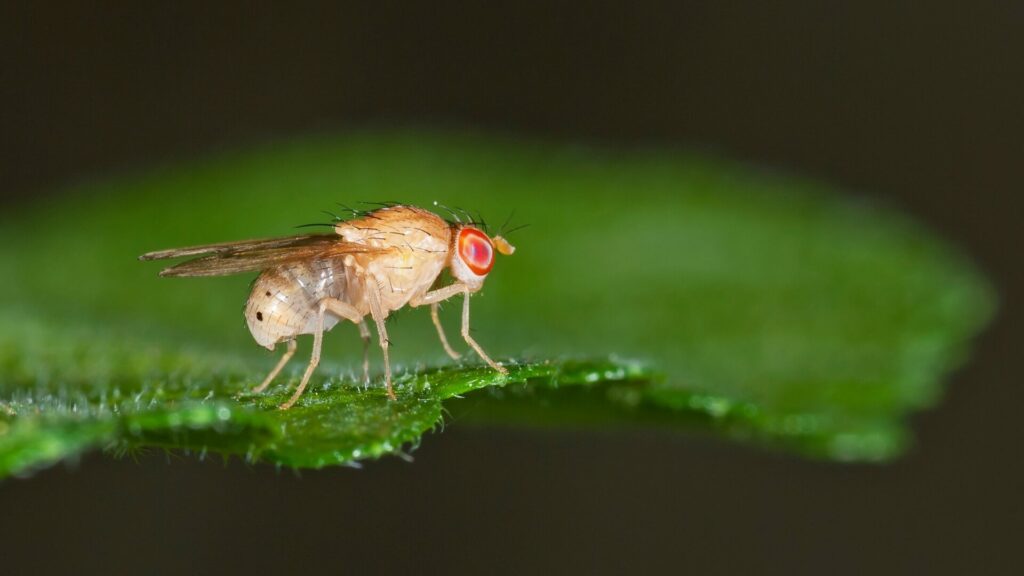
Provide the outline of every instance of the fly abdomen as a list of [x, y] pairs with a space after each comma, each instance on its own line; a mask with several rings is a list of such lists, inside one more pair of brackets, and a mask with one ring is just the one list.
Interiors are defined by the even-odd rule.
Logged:
[[[245, 310], [245, 317], [251, 333], [258, 344], [272, 350], [278, 342], [290, 340], [301, 334], [311, 334], [315, 331], [319, 302], [328, 297], [344, 300], [346, 283], [343, 263], [339, 258], [291, 262], [265, 271], [255, 280]], [[324, 317], [324, 329], [329, 330], [338, 322], [338, 318], [329, 314]]]

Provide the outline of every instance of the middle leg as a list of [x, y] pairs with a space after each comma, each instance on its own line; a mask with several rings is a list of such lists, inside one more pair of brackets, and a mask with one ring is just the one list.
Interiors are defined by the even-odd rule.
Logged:
[[440, 340], [445, 351], [452, 359], [456, 360], [460, 359], [461, 355], [455, 351], [450, 345], [447, 339], [438, 314], [439, 305], [438, 301], [431, 304], [431, 318], [437, 330]]
[[373, 282], [367, 288], [367, 294], [370, 306], [372, 316], [376, 324], [378, 334], [379, 344], [381, 348], [385, 367], [386, 387], [388, 397], [392, 400], [396, 399], [393, 389], [392, 384], [391, 370], [388, 353], [389, 343], [385, 322], [385, 318], [378, 287]]
[[369, 329], [365, 320], [360, 320], [358, 325], [363, 344], [363, 379], [364, 385], [368, 386], [370, 381], [369, 372], [369, 350], [371, 334]]

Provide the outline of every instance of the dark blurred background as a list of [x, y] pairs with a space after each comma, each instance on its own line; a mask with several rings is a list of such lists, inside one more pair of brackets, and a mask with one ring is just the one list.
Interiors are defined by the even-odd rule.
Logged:
[[0, 485], [0, 551], [4, 572], [202, 573], [243, 571], [512, 573], [553, 572], [1021, 573], [1022, 501], [1018, 416], [1021, 410], [1021, 189], [1024, 159], [1024, 4], [849, 2], [632, 2], [618, 6], [572, 1], [539, 3], [316, 3], [298, 8], [258, 3], [4, 3], [0, 10], [0, 191], [4, 210], [74, 182], [201, 156], [208, 152], [297, 134], [376, 125], [451, 126], [618, 146], [663, 144], [698, 148], [823, 179], [899, 206], [967, 250], [996, 282], [1002, 301], [998, 318], [977, 344], [974, 360], [956, 374], [942, 405], [913, 419], [918, 445], [900, 461], [884, 466], [812, 462], [701, 438], [649, 432], [487, 431], [454, 427], [426, 438], [411, 464], [396, 459], [297, 475], [267, 467], [151, 455], [136, 462], [98, 456]]

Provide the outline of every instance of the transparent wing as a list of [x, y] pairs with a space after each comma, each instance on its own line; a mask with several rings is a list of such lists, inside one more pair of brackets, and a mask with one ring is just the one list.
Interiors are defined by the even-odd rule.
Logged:
[[346, 242], [335, 234], [316, 234], [289, 237], [253, 240], [189, 247], [152, 252], [139, 256], [140, 260], [156, 260], [190, 256], [201, 256], [160, 271], [161, 276], [181, 277], [192, 276], [220, 276], [266, 269], [287, 262], [305, 259], [334, 257], [346, 254], [381, 252], [385, 250], [355, 243]]
[[308, 234], [295, 236], [248, 240], [204, 245], [171, 249], [151, 252], [142, 255], [138, 258], [144, 261], [213, 254], [236, 253], [249, 250], [254, 250], [280, 248], [317, 244], [331, 238], [337, 240], [338, 236], [331, 234]]

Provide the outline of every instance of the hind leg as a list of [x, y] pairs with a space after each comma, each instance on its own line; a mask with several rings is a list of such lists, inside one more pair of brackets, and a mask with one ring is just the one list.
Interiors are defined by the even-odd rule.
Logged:
[[251, 390], [252, 393], [258, 394], [263, 392], [280, 372], [287, 363], [293, 356], [296, 351], [297, 346], [296, 341], [293, 339], [288, 341], [286, 351], [279, 361], [267, 376], [262, 383]]
[[358, 323], [362, 320], [357, 311], [347, 303], [332, 298], [328, 298], [321, 301], [318, 309], [317, 322], [314, 334], [313, 351], [308, 365], [300, 383], [292, 397], [279, 408], [283, 410], [288, 410], [296, 403], [303, 393], [320, 360], [324, 328], [324, 316], [328, 311], [338, 316]]

